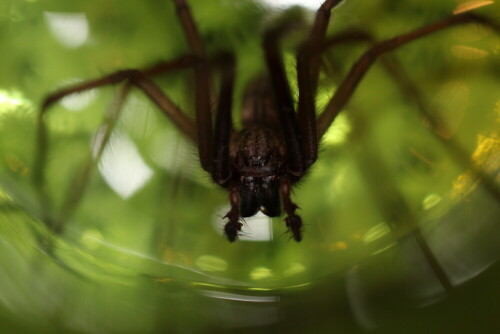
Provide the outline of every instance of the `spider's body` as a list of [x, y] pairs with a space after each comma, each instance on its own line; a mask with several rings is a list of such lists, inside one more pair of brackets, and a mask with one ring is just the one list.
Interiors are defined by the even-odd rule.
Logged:
[[286, 171], [286, 149], [274, 104], [271, 88], [268, 81], [261, 79], [250, 84], [245, 95], [243, 115], [243, 130], [236, 134], [231, 139], [230, 153], [232, 178], [230, 182], [240, 183], [240, 209], [242, 218], [254, 215], [260, 208], [268, 217], [280, 216], [279, 185], [280, 176]]
[[[301, 241], [302, 220], [295, 212], [297, 207], [291, 200], [291, 186], [301, 179], [317, 158], [318, 142], [352, 96], [364, 76], [379, 57], [413, 41], [449, 27], [474, 22], [487, 26], [498, 34], [500, 27], [495, 21], [469, 13], [455, 15], [384, 41], [375, 42], [368, 31], [346, 31], [330, 38], [326, 36], [331, 10], [343, 0], [326, 0], [318, 10], [308, 37], [298, 49], [296, 60], [297, 65], [296, 78], [298, 90], [297, 109], [294, 103], [285, 69], [280, 42], [295, 23], [285, 21], [264, 31], [262, 42], [265, 65], [264, 74], [250, 83], [244, 96], [242, 118], [242, 130], [238, 132], [234, 130], [232, 118], [232, 104], [236, 62], [232, 53], [225, 53], [214, 60], [205, 54], [203, 44], [186, 0], [172, 0], [175, 6], [189, 46], [190, 54], [143, 70], [129, 70], [121, 71], [59, 91], [48, 96], [42, 105], [41, 116], [53, 104], [67, 95], [110, 84], [125, 83], [115, 105], [121, 106], [133, 85], [143, 91], [197, 147], [201, 166], [217, 184], [228, 190], [231, 209], [226, 216], [225, 234], [230, 241], [236, 240], [241, 230], [241, 217], [251, 216], [260, 211], [271, 217], [280, 215], [282, 208], [286, 214], [285, 223], [296, 241]], [[336, 90], [324, 109], [317, 118], [315, 100], [316, 90], [321, 69], [320, 54], [337, 43], [368, 42], [373, 44], [353, 65], [346, 77], [338, 84]], [[194, 121], [182, 112], [151, 78], [157, 75], [188, 68], [194, 72], [195, 114]], [[382, 60], [382, 64], [400, 87], [404, 95], [416, 101], [422, 115], [432, 126], [436, 125], [414, 86], [395, 61]], [[43, 117], [40, 117], [38, 141], [37, 180], [41, 181], [46, 160], [47, 142]], [[220, 74], [217, 108], [213, 123], [210, 97], [213, 80], [209, 77], [213, 73]], [[68, 213], [75, 206], [84, 190], [79, 188], [76, 196], [70, 196]], [[489, 190], [499, 199], [498, 190], [486, 181]], [[483, 175], [479, 175], [480, 179], [488, 179]], [[78, 180], [79, 186], [86, 183]]]
[[281, 215], [280, 186], [280, 181], [287, 173], [287, 155], [286, 146], [276, 107], [271, 84], [267, 78], [262, 77], [255, 80], [248, 85], [243, 102], [242, 121], [243, 129], [238, 132], [233, 132], [229, 142], [229, 177], [221, 182], [217, 178], [215, 181], [231, 191], [231, 184], [237, 190], [239, 202], [232, 203], [234, 209], [228, 215], [231, 221], [235, 222], [233, 230], [225, 230], [229, 240], [235, 240], [240, 227], [239, 217], [249, 217], [255, 215], [259, 210], [271, 218]]

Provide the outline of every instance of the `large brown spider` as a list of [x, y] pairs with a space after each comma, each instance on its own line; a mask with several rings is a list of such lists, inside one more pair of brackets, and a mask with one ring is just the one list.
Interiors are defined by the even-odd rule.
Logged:
[[[300, 46], [297, 53], [298, 108], [295, 110], [280, 48], [280, 39], [293, 28], [293, 23], [285, 22], [266, 30], [263, 35], [262, 43], [267, 71], [248, 84], [244, 98], [242, 118], [243, 130], [234, 131], [232, 116], [232, 103], [235, 61], [233, 54], [225, 52], [210, 58], [206, 54], [195, 23], [185, 0], [173, 0], [189, 46], [191, 54], [141, 70], [123, 70], [50, 94], [44, 101], [40, 113], [38, 164], [36, 179], [41, 182], [46, 153], [46, 137], [43, 116], [51, 105], [68, 95], [97, 87], [125, 82], [118, 102], [123, 102], [131, 87], [135, 86], [144, 92], [176, 126], [182, 132], [197, 145], [201, 166], [212, 178], [215, 183], [228, 190], [231, 208], [225, 217], [229, 220], [225, 225], [224, 232], [229, 241], [236, 241], [242, 228], [241, 217], [249, 217], [260, 211], [271, 217], [280, 216], [282, 206], [287, 215], [284, 222], [297, 242], [302, 240], [302, 220], [296, 213], [297, 205], [291, 201], [291, 190], [294, 184], [301, 179], [317, 158], [319, 141], [351, 97], [360, 81], [379, 57], [413, 41], [452, 26], [475, 22], [488, 26], [498, 33], [500, 29], [497, 23], [483, 17], [468, 13], [453, 16], [387, 40], [375, 43], [367, 32], [347, 32], [331, 37], [326, 36], [331, 10], [340, 4], [342, 0], [326, 0], [317, 11], [309, 36]], [[320, 56], [326, 50], [338, 42], [367, 41], [373, 43], [354, 64], [335, 92], [322, 112], [316, 117], [315, 95], [320, 71]], [[195, 101], [196, 117], [194, 121], [185, 115], [172, 101], [150, 78], [155, 75], [188, 68], [193, 69], [195, 78]], [[211, 97], [211, 77], [212, 73], [220, 73], [220, 85], [215, 113], [215, 122], [212, 122]], [[411, 96], [413, 92], [411, 84], [391, 66], [387, 66], [401, 86]], [[423, 116], [433, 125], [432, 116], [422, 109]], [[492, 189], [498, 199], [498, 190]], [[493, 187], [491, 183], [486, 182], [486, 186]]]

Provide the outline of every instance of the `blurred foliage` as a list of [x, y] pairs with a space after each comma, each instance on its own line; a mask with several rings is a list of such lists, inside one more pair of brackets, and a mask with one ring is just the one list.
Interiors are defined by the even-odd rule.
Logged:
[[[317, 330], [349, 332], [378, 328], [385, 333], [406, 327], [391, 314], [398, 311], [402, 319], [417, 319], [443, 329], [463, 300], [478, 304], [484, 302], [474, 294], [488, 294], [493, 282], [486, 277], [469, 292], [460, 285], [497, 261], [499, 203], [481, 186], [469, 166], [458, 163], [438, 138], [452, 139], [493, 179], [498, 181], [500, 100], [497, 93], [500, 73], [500, 39], [489, 30], [476, 25], [453, 28], [418, 41], [393, 52], [431, 106], [440, 125], [437, 138], [411, 103], [379, 65], [374, 67], [360, 85], [347, 109], [325, 136], [319, 160], [293, 194], [306, 225], [303, 243], [290, 242], [282, 218], [273, 219], [273, 241], [228, 243], [214, 226], [222, 219], [221, 208], [227, 205], [227, 194], [211, 183], [198, 164], [196, 150], [143, 95], [135, 91], [129, 98], [115, 132], [130, 141], [153, 174], [142, 187], [127, 198], [111, 188], [97, 165], [93, 169], [82, 200], [68, 218], [63, 217], [63, 233], [55, 234], [47, 227], [49, 218], [58, 218], [74, 188], [73, 181], [91, 155], [91, 147], [104, 116], [115, 102], [119, 87], [108, 87], [70, 98], [84, 106], [73, 112], [63, 102], [53, 107], [47, 116], [49, 139], [45, 193], [33, 181], [36, 151], [37, 112], [44, 96], [60, 87], [125, 68], [140, 68], [187, 53], [186, 42], [170, 0], [120, 1], [3, 0], [0, 4], [0, 40], [3, 44], [0, 65], [0, 302], [0, 320], [7, 330], [72, 333], [210, 332], [221, 328], [270, 326], [273, 330], [304, 329], [305, 319], [315, 319]], [[235, 51], [238, 61], [235, 119], [246, 82], [264, 69], [260, 39], [262, 30], [285, 14], [310, 23], [315, 13], [296, 8], [286, 13], [252, 0], [190, 1], [196, 22], [210, 54], [226, 49]], [[329, 34], [356, 28], [370, 31], [378, 40], [389, 38], [451, 14], [458, 4], [453, 1], [391, 1], [347, 0], [334, 12]], [[321, 76], [318, 98], [318, 113], [367, 44], [333, 48], [324, 59], [328, 70]], [[446, 294], [427, 264], [415, 231], [424, 235], [454, 286], [460, 287], [455, 299], [432, 307], [443, 317], [437, 320], [425, 312], [413, 313], [415, 305], [429, 304]], [[189, 72], [179, 72], [156, 79], [164, 91], [189, 114], [193, 115], [193, 81]], [[88, 38], [78, 46], [66, 46], [51, 26], [50, 16], [76, 13], [88, 27]], [[269, 303], [269, 310], [252, 304], [205, 297], [211, 292], [278, 298], [282, 303]], [[296, 97], [294, 49], [307, 32], [301, 31], [284, 42], [288, 74]], [[353, 279], [356, 284], [375, 320], [362, 323], [352, 301]], [[499, 2], [478, 10], [498, 22]], [[488, 328], [489, 312], [483, 312], [483, 328]], [[498, 265], [489, 271], [498, 276]], [[495, 304], [488, 299], [485, 308]]]

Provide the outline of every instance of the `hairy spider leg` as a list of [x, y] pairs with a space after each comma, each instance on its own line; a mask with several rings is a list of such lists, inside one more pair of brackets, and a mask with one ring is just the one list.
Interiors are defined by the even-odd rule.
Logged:
[[68, 193], [62, 205], [60, 212], [53, 214], [47, 209], [53, 206], [50, 201], [50, 197], [46, 195], [43, 174], [46, 162], [48, 149], [48, 132], [44, 122], [42, 113], [39, 114], [37, 133], [37, 146], [35, 161], [35, 182], [40, 200], [43, 209], [41, 213], [43, 222], [55, 233], [61, 233], [64, 228], [64, 222], [73, 212], [85, 191], [95, 162], [101, 156], [105, 146], [109, 139], [124, 101], [130, 90], [130, 84], [126, 83], [119, 91], [112, 106], [108, 111], [100, 127], [103, 131], [101, 140], [97, 143], [95, 151], [95, 158], [92, 152], [89, 153], [82, 166], [78, 171], [71, 183], [68, 189]]
[[[302, 219], [294, 213], [298, 206], [291, 201], [291, 185], [303, 176], [310, 165], [316, 160], [318, 148], [318, 139], [316, 131], [316, 118], [314, 102], [315, 88], [310, 85], [318, 80], [311, 75], [310, 67], [319, 73], [319, 57], [312, 53], [304, 52], [299, 52], [297, 61], [301, 63], [298, 70], [298, 78], [299, 84], [302, 88], [302, 103], [299, 98], [299, 110], [296, 114], [290, 89], [286, 75], [279, 41], [294, 26], [294, 22], [284, 22], [281, 24], [273, 27], [264, 32], [262, 44], [266, 63], [274, 95], [275, 103], [285, 143], [287, 159], [286, 164], [287, 168], [286, 175], [281, 175], [280, 186], [280, 192], [287, 216], [285, 220], [287, 226], [292, 233], [296, 241], [301, 241]], [[342, 0], [326, 0], [318, 9], [309, 38], [306, 44], [310, 47], [305, 49], [312, 49], [324, 39], [329, 21], [331, 10], [339, 4]]]
[[[96, 79], [87, 81], [71, 87], [59, 90], [47, 96], [44, 100], [38, 116], [37, 157], [35, 160], [35, 171], [34, 178], [35, 184], [42, 185], [46, 153], [48, 149], [48, 144], [45, 133], [46, 133], [44, 118], [45, 114], [49, 111], [51, 106], [65, 97], [72, 94], [82, 92], [91, 89], [116, 84], [123, 82], [130, 81], [133, 76], [138, 77], [138, 70], [122, 70]], [[156, 93], [159, 89], [152, 81], [146, 88], [142, 87], [143, 90], [147, 95], [150, 90], [155, 90], [154, 97], [154, 101], [165, 106], [160, 110], [176, 124], [187, 137], [194, 141], [196, 140], [196, 132], [194, 122], [189, 118], [179, 109], [175, 105], [167, 95]], [[161, 74], [177, 70], [188, 68], [193, 66], [197, 58], [192, 56], [184, 56], [172, 61], [159, 63], [142, 71], [143, 75], [142, 83], [149, 80], [144, 77]]]
[[309, 167], [316, 161], [318, 153], [318, 142], [320, 138], [317, 134], [317, 125], [315, 101], [317, 84], [320, 71], [320, 56], [319, 48], [324, 41], [331, 15], [331, 11], [343, 1], [341, 0], [326, 0], [317, 11], [314, 23], [310, 31], [308, 39], [300, 46], [296, 56], [297, 62], [296, 68], [297, 74], [298, 93], [299, 93], [297, 114], [302, 152], [305, 168]]
[[[168, 96], [163, 93], [157, 85], [145, 76], [142, 72], [135, 70], [123, 70], [101, 78], [83, 83], [54, 93], [45, 98], [37, 119], [36, 153], [33, 179], [38, 191], [41, 202], [44, 208], [50, 208], [51, 204], [45, 190], [45, 171], [49, 144], [45, 116], [53, 104], [68, 95], [107, 85], [125, 82], [124, 86], [118, 95], [114, 104], [115, 108], [106, 115], [100, 127], [107, 131], [112, 128], [120, 114], [119, 110], [113, 111], [118, 106], [122, 106], [130, 90], [130, 86], [136, 86], [141, 90], [154, 102], [159, 106], [161, 111], [191, 140], [196, 141], [195, 123], [179, 109]], [[85, 190], [91, 169], [95, 160], [89, 152], [89, 157], [81, 170], [76, 176], [70, 188], [58, 220], [63, 222], [73, 212]], [[157, 73], [185, 67], [192, 64], [192, 60], [186, 62], [186, 58], [155, 66], [151, 71], [145, 70], [146, 73]], [[100, 145], [105, 145], [110, 137], [106, 136]], [[63, 224], [59, 222], [57, 226]], [[47, 218], [47, 222], [51, 219]]]
[[442, 29], [457, 25], [473, 22], [480, 23], [493, 29], [496, 33], [500, 33], [500, 26], [496, 23], [486, 18], [468, 13], [464, 13], [441, 20], [432, 24], [427, 25], [402, 35], [376, 43], [360, 57], [356, 63], [352, 66], [350, 71], [339, 86], [318, 119], [317, 129], [319, 139], [323, 136], [331, 124], [350, 99], [356, 88], [363, 77], [381, 54], [390, 52], [417, 39], [436, 32]]
[[233, 130], [232, 109], [232, 104], [235, 75], [235, 58], [233, 53], [222, 53], [217, 59], [216, 64], [220, 69], [221, 74], [220, 87], [216, 115], [214, 130], [213, 157], [213, 164], [211, 174], [213, 181], [219, 185], [228, 187], [229, 191], [229, 199], [231, 208], [224, 218], [228, 218], [228, 222], [224, 225], [224, 233], [230, 242], [235, 241], [241, 231], [242, 225], [240, 221], [240, 203], [239, 184], [233, 181], [228, 182], [231, 176], [230, 167], [230, 141]]
[[[484, 17], [469, 13], [465, 13], [438, 21], [402, 35], [383, 41], [374, 44], [364, 53], [352, 67], [349, 73], [340, 84], [332, 97], [318, 119], [318, 137], [322, 137], [331, 124], [347, 103], [361, 80], [380, 55], [390, 52], [417, 39], [439, 31], [446, 28], [467, 23], [476, 22], [491, 28], [495, 33], [500, 34], [500, 25]], [[500, 191], [493, 180], [478, 168], [469, 163], [469, 160], [459, 146], [450, 141], [444, 140], [438, 136], [439, 140], [449, 149], [455, 159], [466, 165], [470, 165], [473, 170], [480, 178], [487, 191], [500, 202]], [[415, 90], [408, 84], [408, 80], [405, 80], [405, 89], [407, 94], [411, 94], [416, 101], [419, 101], [419, 110], [430, 122], [433, 128], [436, 124], [432, 115], [424, 109], [423, 100], [417, 98]], [[400, 80], [405, 79], [401, 75]]]
[[68, 194], [65, 198], [59, 214], [55, 221], [57, 228], [52, 230], [57, 233], [61, 232], [64, 225], [64, 221], [73, 214], [88, 185], [95, 162], [100, 160], [101, 157], [114, 129], [127, 97], [131, 89], [131, 84], [128, 82], [122, 86], [99, 128], [101, 130], [99, 138], [95, 142], [92, 152], [89, 152], [87, 157], [81, 169], [77, 173], [68, 190]]
[[279, 40], [286, 31], [287, 26], [281, 25], [268, 30], [264, 33], [263, 40], [263, 46], [265, 59], [274, 95], [276, 110], [278, 114], [285, 143], [287, 155], [287, 172], [298, 178], [304, 174], [306, 169], [304, 162], [300, 140], [297, 120], [290, 88], [287, 79], [281, 53], [279, 47]]
[[[398, 207], [400, 219], [394, 222], [399, 225], [405, 225], [413, 236], [437, 278], [446, 291], [451, 292], [453, 286], [448, 276], [433, 253], [420, 229], [418, 223], [405, 202], [404, 197], [389, 175], [378, 155], [369, 150], [368, 154], [362, 156], [363, 161], [359, 163], [360, 168], [364, 170], [362, 174], [366, 179], [368, 187], [378, 196], [374, 196], [387, 221], [393, 221], [393, 207]], [[435, 129], [437, 122], [418, 87], [411, 79], [395, 57], [388, 54], [381, 57], [380, 61], [382, 66], [405, 98], [416, 105], [419, 112], [423, 118], [429, 121], [431, 132], [451, 154], [455, 161], [464, 168], [472, 171], [494, 198], [499, 199], [499, 192], [491, 177], [473, 163], [461, 146], [452, 138], [446, 139], [439, 135]], [[347, 31], [325, 39], [322, 48], [322, 52], [341, 43], [363, 42], [376, 43], [372, 35], [365, 31]], [[377, 186], [373, 184], [373, 180], [385, 179], [385, 185], [392, 190], [384, 192], [392, 194], [392, 199], [387, 199], [380, 195]], [[376, 171], [372, 168], [367, 168], [371, 165], [377, 165]], [[394, 202], [403, 203], [403, 205], [395, 205]], [[366, 136], [366, 130], [361, 134]], [[358, 119], [356, 123], [362, 121]]]
[[[320, 67], [320, 54], [316, 51], [319, 46], [323, 44], [331, 17], [331, 11], [343, 2], [345, 0], [326, 0], [317, 11], [314, 22], [309, 34], [308, 38], [303, 45], [305, 46], [299, 50], [299, 53], [304, 52], [302, 60], [298, 55], [298, 65], [296, 65], [305, 71], [300, 73], [298, 69], [298, 76], [304, 76], [304, 79], [308, 77], [310, 78], [306, 82], [310, 80], [312, 86], [304, 88], [310, 88], [313, 93], [316, 91], [317, 82], [319, 77]], [[300, 65], [299, 62], [303, 62]], [[299, 82], [302, 79], [298, 79]]]
[[279, 49], [279, 45], [278, 41], [286, 31], [285, 26], [279, 26], [264, 32], [263, 45], [265, 59], [270, 78], [272, 88], [274, 95], [274, 100], [282, 131], [285, 143], [287, 160], [286, 163], [287, 168], [286, 174], [281, 176], [280, 185], [282, 199], [287, 216], [285, 219], [285, 223], [294, 236], [294, 240], [298, 241], [302, 240], [301, 231], [302, 222], [299, 216], [294, 213], [297, 206], [290, 199], [291, 185], [290, 178], [297, 180], [304, 175], [306, 168], [300, 139], [299, 129], [289, 85], [286, 76], [282, 56]]
[[[194, 55], [189, 55], [167, 62], [163, 62], [141, 71], [137, 70], [123, 70], [61, 90], [51, 94], [44, 99], [38, 118], [37, 135], [37, 154], [35, 158], [34, 175], [34, 182], [38, 189], [41, 202], [45, 208], [50, 207], [45, 191], [45, 179], [44, 174], [49, 146], [46, 126], [43, 118], [51, 106], [66, 96], [91, 89], [124, 82], [127, 88], [123, 88], [117, 99], [117, 105], [123, 104], [129, 91], [128, 85], [132, 85], [141, 89], [174, 123], [188, 138], [198, 144], [201, 165], [207, 171], [211, 170], [212, 129], [209, 99], [209, 89], [208, 66], [204, 56], [202, 45], [189, 9], [184, 0], [173, 0], [191, 50]], [[196, 123], [184, 114], [160, 88], [152, 81], [148, 77], [190, 67], [194, 68], [196, 85]], [[65, 220], [69, 214], [73, 212], [84, 192], [90, 174], [91, 158], [89, 158], [83, 169], [75, 178], [74, 183], [78, 187], [70, 189], [70, 195], [63, 207], [61, 221]], [[107, 120], [113, 123], [117, 120]], [[105, 141], [100, 144], [105, 145]]]
[[[301, 241], [302, 219], [294, 213], [298, 206], [291, 201], [291, 184], [302, 177], [310, 165], [316, 160], [318, 148], [318, 138], [316, 132], [316, 117], [314, 103], [315, 88], [310, 86], [317, 78], [313, 79], [309, 67], [317, 68], [319, 74], [319, 58], [307, 52], [299, 52], [298, 62], [302, 64], [298, 73], [299, 86], [303, 86], [302, 92], [306, 92], [299, 103], [299, 110], [296, 114], [290, 89], [286, 75], [279, 41], [288, 31], [293, 26], [293, 22], [286, 22], [265, 31], [262, 42], [264, 51], [264, 55], [274, 94], [276, 109], [279, 117], [287, 154], [287, 175], [281, 176], [280, 189], [285, 210], [287, 214], [285, 221], [287, 226], [292, 233], [296, 241]], [[312, 49], [324, 39], [329, 21], [331, 10], [339, 4], [341, 0], [326, 0], [318, 10], [307, 44]], [[298, 122], [297, 117], [300, 121], [300, 127]]]
[[[418, 111], [424, 119], [428, 121], [429, 129], [432, 134], [451, 154], [456, 163], [465, 169], [469, 169], [484, 185], [487, 191], [500, 202], [500, 190], [495, 184], [494, 180], [470, 159], [469, 154], [452, 138], [444, 138], [437, 133], [436, 128], [438, 123], [425, 99], [417, 86], [406, 72], [397, 59], [389, 54], [385, 54], [380, 60], [382, 66], [388, 75], [395, 83], [397, 87], [405, 98], [416, 105]], [[364, 42], [376, 44], [374, 37], [368, 32], [360, 30], [354, 31], [346, 31], [330, 37], [326, 38], [321, 48], [321, 53], [341, 43]]]
[[195, 108], [197, 136], [197, 144], [200, 162], [203, 169], [210, 173], [212, 169], [213, 147], [213, 131], [212, 116], [210, 108], [210, 73], [202, 41], [200, 37], [190, 9], [185, 0], [173, 0], [176, 7], [178, 16], [184, 31], [185, 36], [187, 40], [191, 50], [201, 60], [194, 66], [195, 86]]
[[220, 68], [221, 76], [218, 100], [214, 130], [214, 136], [213, 167], [211, 173], [212, 178], [214, 182], [220, 185], [224, 185], [230, 177], [230, 162], [229, 151], [231, 135], [233, 131], [232, 109], [232, 105], [235, 75], [235, 58], [233, 53], [223, 53], [216, 58], [216, 65]]

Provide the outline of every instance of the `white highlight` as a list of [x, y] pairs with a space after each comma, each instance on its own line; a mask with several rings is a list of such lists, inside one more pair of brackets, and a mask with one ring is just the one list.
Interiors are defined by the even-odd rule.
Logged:
[[86, 15], [82, 13], [66, 13], [44, 12], [45, 19], [54, 37], [63, 45], [69, 48], [76, 48], [81, 46], [88, 40], [89, 34], [89, 27]]
[[[113, 190], [123, 198], [127, 199], [141, 189], [152, 176], [153, 172], [149, 166], [144, 161], [140, 155], [134, 143], [124, 134], [119, 134], [115, 132], [111, 137], [103, 153], [98, 166], [100, 172], [104, 179]], [[98, 139], [95, 143], [99, 143]]]
[[325, 0], [260, 0], [263, 2], [271, 6], [280, 8], [284, 8], [296, 5], [307, 8], [312, 9], [318, 9], [324, 1]]
[[27, 103], [27, 102], [22, 96], [21, 92], [17, 91], [14, 91], [0, 90], [0, 113], [1, 113], [7, 110], [7, 108], [20, 106]]

